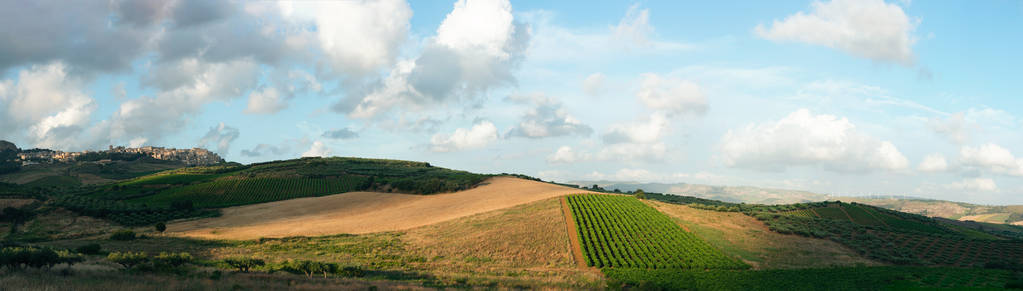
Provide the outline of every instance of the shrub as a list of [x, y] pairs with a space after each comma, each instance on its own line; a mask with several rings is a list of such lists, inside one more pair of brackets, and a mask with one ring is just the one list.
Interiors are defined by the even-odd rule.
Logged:
[[264, 261], [260, 259], [248, 258], [228, 258], [223, 260], [226, 264], [232, 266], [230, 267], [236, 268], [241, 272], [248, 272], [252, 268], [265, 265]]
[[187, 252], [177, 253], [171, 253], [161, 252], [160, 254], [153, 258], [153, 262], [157, 267], [157, 269], [164, 269], [167, 267], [177, 268], [187, 263], [191, 263], [193, 259], [191, 255]]
[[154, 229], [155, 227], [155, 230], [162, 233], [165, 231], [166, 231], [166, 225], [164, 222], [160, 222], [156, 224], [155, 223]]
[[90, 243], [92, 244], [88, 244], [77, 247], [75, 251], [79, 253], [93, 255], [98, 254], [100, 253], [102, 249], [100, 244], [94, 243]]
[[136, 235], [132, 230], [124, 229], [123, 230], [119, 230], [110, 235], [110, 240], [127, 241], [136, 239]]
[[10, 269], [19, 269], [23, 267], [34, 268], [51, 267], [58, 264], [66, 263], [70, 265], [82, 261], [81, 257], [66, 251], [57, 251], [47, 248], [19, 247], [7, 247], [0, 250], [0, 266]]
[[148, 262], [149, 259], [145, 252], [140, 252], [136, 253], [128, 252], [112, 252], [106, 257], [110, 261], [122, 265], [126, 269], [130, 269], [141, 264]]

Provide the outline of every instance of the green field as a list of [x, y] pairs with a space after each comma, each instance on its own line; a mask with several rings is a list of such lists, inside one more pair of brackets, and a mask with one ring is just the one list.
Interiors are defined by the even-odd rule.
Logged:
[[587, 262], [590, 266], [620, 268], [665, 269], [740, 269], [748, 267], [711, 246], [691, 233], [684, 230], [669, 217], [634, 198], [629, 196], [595, 195], [572, 195], [567, 197], [573, 216], [577, 222], [577, 229]]
[[226, 178], [172, 189], [154, 195], [128, 200], [130, 202], [160, 207], [166, 207], [177, 201], [189, 201], [197, 208], [217, 208], [258, 203], [349, 192], [368, 188], [368, 178], [357, 176], [346, 176], [338, 178], [260, 178], [238, 179]]

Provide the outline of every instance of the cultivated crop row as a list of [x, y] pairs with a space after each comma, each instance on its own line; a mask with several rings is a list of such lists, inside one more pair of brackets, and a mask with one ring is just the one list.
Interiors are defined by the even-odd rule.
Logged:
[[607, 195], [572, 195], [567, 197], [573, 216], [577, 222], [577, 229], [588, 265], [599, 267], [660, 269], [676, 268], [674, 269], [741, 269], [747, 266], [727, 256], [707, 243], [681, 228], [667, 216], [632, 197]]

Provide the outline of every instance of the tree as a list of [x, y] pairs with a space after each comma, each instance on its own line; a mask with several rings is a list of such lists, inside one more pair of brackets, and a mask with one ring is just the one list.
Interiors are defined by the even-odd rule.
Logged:
[[163, 222], [159, 222], [154, 226], [155, 228], [155, 230], [161, 233], [163, 233], [166, 229], [166, 224]]
[[635, 197], [639, 199], [646, 199], [646, 193], [641, 189], [637, 189], [634, 193]]
[[223, 260], [224, 262], [234, 268], [236, 268], [241, 272], [248, 272], [252, 268], [265, 265], [264, 261], [260, 259], [248, 258], [228, 258]]
[[143, 252], [134, 253], [130, 252], [112, 252], [106, 257], [110, 261], [122, 265], [126, 269], [130, 269], [135, 266], [142, 264], [148, 261], [148, 256]]

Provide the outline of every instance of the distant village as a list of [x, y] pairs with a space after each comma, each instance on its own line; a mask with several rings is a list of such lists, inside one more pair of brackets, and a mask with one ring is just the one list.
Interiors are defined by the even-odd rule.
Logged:
[[178, 161], [190, 166], [205, 165], [210, 165], [224, 162], [224, 160], [215, 153], [202, 148], [180, 149], [147, 146], [136, 148], [131, 148], [120, 146], [110, 146], [108, 150], [100, 151], [67, 152], [42, 149], [21, 150], [17, 155], [18, 159], [23, 165], [27, 165], [41, 163], [65, 163], [79, 161], [86, 157], [92, 158], [99, 157], [107, 157], [98, 161], [109, 161], [112, 157], [138, 155], [159, 160], [174, 161]]

